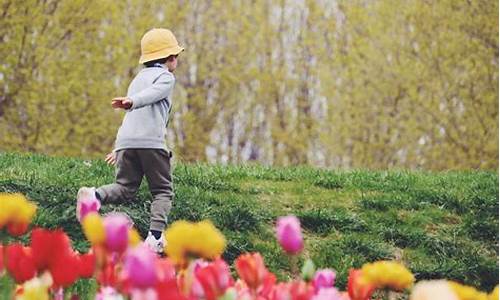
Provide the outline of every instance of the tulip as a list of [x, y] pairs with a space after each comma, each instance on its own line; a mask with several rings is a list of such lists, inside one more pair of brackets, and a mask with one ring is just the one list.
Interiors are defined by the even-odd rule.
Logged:
[[270, 295], [269, 300], [306, 300], [311, 299], [314, 295], [314, 288], [305, 282], [301, 281], [293, 281], [295, 282], [280, 283], [274, 287], [273, 291]]
[[285, 251], [289, 254], [298, 254], [303, 248], [303, 240], [301, 231], [300, 222], [295, 216], [287, 216], [278, 218], [276, 228], [277, 238], [280, 244]]
[[157, 300], [170, 300], [174, 299], [179, 300], [187, 300], [187, 298], [181, 293], [176, 279], [172, 279], [162, 282], [160, 282], [156, 287], [157, 293], [158, 291], [159, 299]]
[[141, 238], [139, 234], [135, 228], [129, 228], [128, 234], [129, 246], [133, 247], [139, 245], [141, 241]]
[[175, 221], [165, 232], [166, 245], [168, 245], [165, 250], [167, 254], [178, 267], [185, 268], [189, 263], [190, 256], [198, 257], [208, 259], [215, 259], [223, 253], [226, 245], [226, 241], [222, 233], [209, 221], [202, 221], [197, 223], [193, 223], [185, 221]]
[[301, 272], [302, 279], [306, 281], [310, 281], [313, 277], [315, 273], [316, 269], [316, 268], [313, 261], [311, 259], [307, 259], [304, 263]]
[[295, 300], [305, 300], [310, 299], [313, 297], [314, 293], [314, 288], [305, 282], [303, 281], [296, 281], [291, 283], [290, 290], [291, 298]]
[[79, 265], [78, 263], [79, 276], [83, 278], [91, 278], [93, 275], [96, 263], [96, 258], [94, 252], [90, 252], [79, 256]]
[[124, 297], [119, 294], [113, 287], [107, 286], [102, 288], [101, 288], [96, 295], [95, 300], [124, 300]]
[[495, 300], [499, 299], [499, 287], [498, 284], [488, 296], [488, 300]]
[[370, 298], [375, 289], [374, 285], [363, 281], [361, 278], [362, 274], [361, 270], [357, 269], [352, 269], [349, 271], [348, 282], [348, 294], [352, 300], [366, 300]]
[[39, 277], [35, 277], [25, 282], [22, 287], [22, 291], [20, 295], [16, 295], [16, 300], [49, 300], [49, 289], [52, 284], [52, 280], [51, 280], [50, 276], [43, 276]]
[[321, 270], [318, 270], [315, 275], [313, 280], [312, 283], [317, 293], [320, 289], [333, 287], [335, 281], [336, 275], [336, 274], [333, 270], [329, 269], [325, 269]]
[[459, 283], [451, 281], [448, 281], [448, 284], [459, 299], [470, 299], [487, 300], [488, 298], [488, 294], [487, 294], [474, 288], [475, 287], [463, 285]]
[[248, 254], [243, 254], [238, 257], [235, 262], [235, 265], [238, 276], [247, 284], [249, 288], [253, 289], [257, 289], [262, 283], [266, 276], [268, 271], [264, 264], [262, 257], [259, 253], [255, 253], [251, 254], [247, 253]]
[[276, 277], [273, 273], [269, 272], [267, 272], [267, 274], [259, 288], [257, 290], [257, 294], [264, 299], [268, 299], [276, 282]]
[[4, 266], [4, 247], [1, 243], [0, 245], [0, 278], [3, 274]]
[[114, 213], [109, 215], [104, 218], [105, 244], [106, 247], [109, 251], [121, 253], [127, 248], [128, 244], [128, 232], [130, 224], [129, 218], [122, 214], [118, 213]]
[[451, 287], [446, 280], [435, 280], [431, 281], [421, 281], [417, 283], [414, 287], [410, 296], [410, 300], [431, 300], [435, 299], [444, 300], [456, 300], [460, 299], [456, 296]]
[[133, 288], [140, 289], [146, 289], [154, 286], [157, 282], [156, 267], [156, 255], [147, 245], [141, 245], [127, 251], [124, 258], [124, 276]]
[[215, 300], [224, 294], [227, 288], [228, 288], [234, 284], [229, 268], [225, 261], [221, 259], [217, 259], [212, 263], [204, 267], [197, 270], [195, 274], [196, 277], [199, 281], [203, 288], [206, 300]]
[[159, 282], [165, 282], [174, 279], [176, 279], [175, 267], [174, 265], [169, 258], [166, 258], [162, 259], [157, 259], [156, 262], [156, 272], [158, 279]]
[[79, 277], [79, 260], [76, 253], [68, 253], [65, 255], [59, 256], [52, 264], [49, 269], [53, 279], [55, 287], [61, 287], [65, 288], [73, 284]]
[[372, 284], [377, 288], [390, 288], [397, 291], [401, 291], [412, 286], [415, 279], [412, 273], [403, 265], [397, 262], [389, 261], [379, 261], [377, 262], [364, 264], [361, 269], [362, 281]]
[[0, 193], [0, 230], [6, 225], [8, 233], [14, 236], [20, 236], [26, 232], [36, 211], [37, 207], [34, 203], [29, 201], [21, 194], [16, 194]]
[[132, 290], [131, 296], [131, 300], [158, 300], [159, 295], [158, 294], [156, 290], [151, 288], [149, 288], [144, 290], [138, 289]]
[[93, 246], [98, 246], [104, 243], [106, 234], [105, 235], [105, 230], [103, 221], [101, 217], [96, 213], [89, 213], [84, 217], [82, 224], [83, 230], [86, 237]]
[[100, 201], [94, 197], [95, 198], [83, 199], [78, 199], [76, 209], [76, 216], [78, 221], [81, 222], [87, 214], [92, 213], [96, 213], [100, 210], [101, 205]]
[[34, 277], [36, 274], [35, 262], [34, 262], [32, 249], [28, 247], [25, 247], [18, 243], [14, 243], [6, 246], [5, 255], [6, 253], [6, 268], [7, 270], [18, 284], [22, 283]]
[[33, 255], [37, 270], [41, 272], [51, 267], [60, 257], [64, 257], [72, 253], [71, 241], [65, 232], [61, 230], [49, 230], [41, 228], [35, 228], [31, 234], [31, 246], [33, 250]]
[[236, 290], [233, 288], [228, 288], [224, 294], [220, 297], [219, 296], [218, 300], [233, 300], [242, 299], [240, 298], [242, 297], [238, 298], [238, 294]]
[[341, 300], [345, 298], [342, 295], [337, 289], [332, 287], [327, 287], [329, 288], [323, 288], [319, 290], [317, 294], [310, 299], [312, 300]]
[[275, 285], [269, 299], [272, 300], [287, 300], [291, 299], [290, 290], [290, 284], [288, 283], [280, 283], [276, 285]]

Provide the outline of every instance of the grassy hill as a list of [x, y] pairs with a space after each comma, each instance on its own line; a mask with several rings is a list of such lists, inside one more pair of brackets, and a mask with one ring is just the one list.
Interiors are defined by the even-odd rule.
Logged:
[[[454, 279], [489, 292], [498, 282], [498, 173], [477, 171], [435, 173], [420, 171], [327, 171], [307, 167], [285, 168], [271, 168], [260, 166], [225, 166], [176, 164], [174, 174], [176, 196], [169, 222], [180, 219], [195, 221], [208, 218], [227, 236], [228, 246], [224, 255], [230, 264], [241, 252], [260, 251], [270, 269], [281, 279], [286, 279], [289, 274], [289, 265], [274, 237], [273, 224], [278, 216], [294, 214], [300, 218], [305, 234], [306, 249], [302, 257], [311, 257], [318, 267], [332, 267], [338, 271], [338, 285], [343, 288], [346, 283], [348, 268], [359, 267], [364, 263], [384, 259], [398, 259], [403, 261], [418, 279], [443, 278]], [[97, 186], [113, 182], [114, 171], [102, 161], [86, 161], [81, 159], [0, 153], [0, 191], [23, 193], [38, 203], [39, 207], [34, 223], [47, 228], [62, 227], [72, 237], [75, 248], [82, 251], [89, 248], [75, 217], [75, 197], [79, 186]], [[144, 181], [136, 200], [118, 205], [104, 204], [102, 211], [123, 210], [133, 218], [143, 237], [148, 230], [150, 195]]]

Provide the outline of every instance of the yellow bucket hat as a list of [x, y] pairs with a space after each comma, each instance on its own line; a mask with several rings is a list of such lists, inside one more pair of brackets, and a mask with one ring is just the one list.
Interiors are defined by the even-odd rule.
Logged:
[[144, 34], [141, 40], [141, 56], [138, 63], [142, 64], [146, 62], [168, 57], [168, 56], [173, 55], [177, 55], [185, 49], [179, 46], [177, 41], [175, 37], [171, 31], [167, 29], [159, 28], [153, 28]]

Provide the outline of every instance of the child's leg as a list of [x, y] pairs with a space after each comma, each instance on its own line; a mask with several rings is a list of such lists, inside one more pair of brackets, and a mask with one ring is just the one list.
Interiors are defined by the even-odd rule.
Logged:
[[151, 206], [150, 230], [162, 232], [165, 228], [168, 214], [169, 214], [172, 204], [172, 200], [174, 195], [171, 171], [170, 157], [170, 153], [161, 149], [142, 149], [140, 156], [141, 162], [153, 199]]
[[120, 202], [133, 199], [140, 185], [144, 173], [143, 172], [138, 154], [136, 149], [126, 149], [117, 151], [116, 156], [116, 183], [106, 185], [99, 187], [96, 191], [99, 196], [104, 203], [109, 202]]

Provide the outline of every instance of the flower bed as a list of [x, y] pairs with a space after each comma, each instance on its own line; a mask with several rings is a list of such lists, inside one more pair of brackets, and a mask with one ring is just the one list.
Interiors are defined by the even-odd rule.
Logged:
[[[455, 282], [445, 280], [421, 281], [416, 283], [413, 275], [402, 263], [394, 261], [379, 261], [363, 265], [360, 269], [350, 269], [347, 291], [340, 291], [335, 286], [335, 269], [317, 269], [309, 259], [299, 268], [296, 258], [302, 253], [304, 245], [299, 220], [293, 216], [280, 217], [276, 223], [276, 237], [283, 250], [283, 255], [289, 255], [293, 276], [288, 282], [278, 282], [275, 275], [267, 269], [260, 253], [244, 253], [235, 260], [234, 267], [238, 276], [234, 278], [227, 263], [221, 257], [226, 245], [225, 236], [209, 221], [194, 223], [183, 221], [174, 222], [164, 233], [167, 242], [165, 249], [166, 257], [159, 257], [142, 243], [138, 233], [132, 226], [127, 216], [121, 214], [99, 215], [100, 203], [95, 199], [85, 199], [77, 204], [77, 219], [81, 222], [83, 230], [92, 247], [88, 253], [80, 254], [73, 250], [69, 237], [61, 230], [33, 228], [30, 243], [26, 245], [16, 242], [0, 246], [0, 272], [5, 276], [10, 276], [18, 285], [11, 293], [14, 299], [63, 299], [65, 289], [72, 285], [80, 278], [95, 278], [99, 286], [95, 299], [175, 299], [240, 300], [244, 299], [303, 300], [343, 299], [360, 300], [384, 297], [395, 299], [409, 295], [409, 299], [498, 299], [498, 286], [489, 294]], [[36, 211], [36, 205], [20, 194], [0, 194], [0, 228], [12, 236], [19, 236], [27, 232], [30, 223]], [[72, 295], [72, 299], [78, 299], [78, 295]]]

